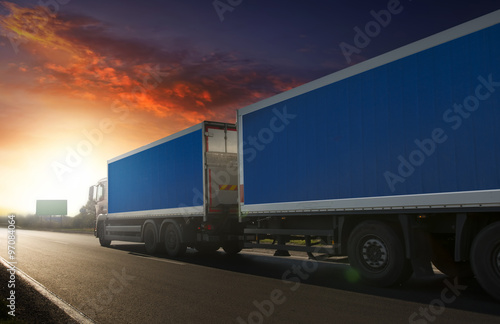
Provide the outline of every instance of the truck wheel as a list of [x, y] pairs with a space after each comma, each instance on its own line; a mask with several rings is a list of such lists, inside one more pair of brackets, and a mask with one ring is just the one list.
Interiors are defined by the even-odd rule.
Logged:
[[187, 246], [181, 242], [180, 236], [174, 224], [168, 224], [165, 231], [165, 249], [167, 253], [170, 257], [174, 257], [179, 256], [185, 253]]
[[151, 224], [146, 224], [146, 226], [144, 230], [144, 240], [146, 251], [148, 254], [152, 255], [158, 252], [157, 246], [158, 246], [157, 234], [155, 230], [155, 227]]
[[111, 243], [111, 240], [105, 240], [104, 237], [104, 232], [105, 234], [104, 227], [104, 223], [101, 222], [98, 227], [98, 236], [100, 245], [104, 247], [109, 247]]
[[231, 241], [229, 242], [225, 242], [222, 247], [227, 255], [232, 256], [236, 255], [237, 254], [242, 250], [242, 244], [239, 242], [235, 242]]
[[471, 260], [472, 268], [477, 280], [484, 290], [497, 300], [500, 300], [500, 222], [496, 222], [483, 229], [476, 237], [473, 242], [471, 250]]
[[453, 241], [448, 240], [441, 238], [436, 237], [432, 237], [431, 240], [432, 251], [432, 255], [431, 260], [435, 267], [444, 274], [450, 277], [454, 278], [456, 277], [465, 279], [473, 277], [473, 274], [470, 262], [456, 262], [454, 259], [454, 246]]
[[406, 259], [403, 246], [402, 241], [393, 229], [389, 226], [381, 222], [375, 221], [365, 221], [357, 226], [352, 232], [348, 241], [348, 255], [351, 266], [358, 271], [362, 280], [371, 285], [383, 287], [391, 286], [407, 280], [413, 272], [411, 265], [410, 260]]

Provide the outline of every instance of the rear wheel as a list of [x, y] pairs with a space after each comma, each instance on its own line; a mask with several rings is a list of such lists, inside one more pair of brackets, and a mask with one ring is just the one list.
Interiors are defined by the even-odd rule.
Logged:
[[111, 240], [105, 240], [104, 237], [105, 232], [104, 228], [104, 224], [103, 222], [99, 223], [97, 234], [98, 234], [98, 236], [100, 245], [104, 247], [109, 247], [111, 243]]
[[170, 257], [174, 257], [182, 255], [186, 252], [186, 245], [181, 242], [180, 234], [179, 234], [175, 225], [173, 224], [168, 224], [165, 231], [165, 237], [164, 241], [165, 245], [165, 249], [167, 253]]
[[402, 242], [400, 238], [390, 226], [384, 223], [376, 221], [365, 221], [357, 226], [350, 235], [348, 243], [348, 256], [352, 267], [357, 270], [362, 280], [371, 285], [383, 287], [391, 286], [405, 281], [411, 276], [413, 272], [410, 261], [406, 259]]
[[157, 234], [155, 228], [152, 224], [147, 224], [144, 230], [144, 240], [146, 251], [147, 253], [152, 255], [158, 252], [158, 243]]
[[500, 222], [497, 222], [490, 225], [483, 229], [475, 238], [471, 250], [471, 260], [472, 268], [477, 280], [485, 291], [498, 300], [500, 300]]

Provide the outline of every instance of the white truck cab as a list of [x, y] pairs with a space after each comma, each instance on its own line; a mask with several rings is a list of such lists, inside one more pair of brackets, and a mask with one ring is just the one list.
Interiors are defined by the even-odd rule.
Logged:
[[105, 216], [108, 212], [108, 182], [107, 178], [102, 178], [104, 179], [99, 180], [97, 184], [90, 187], [89, 190], [89, 200], [95, 202], [96, 222], [96, 226], [94, 230], [94, 234], [97, 235], [97, 220], [101, 215]]

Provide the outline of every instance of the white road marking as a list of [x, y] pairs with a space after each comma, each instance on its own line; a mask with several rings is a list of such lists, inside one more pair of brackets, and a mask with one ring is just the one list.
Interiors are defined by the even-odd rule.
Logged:
[[[37, 281], [21, 270], [16, 267], [15, 270], [16, 275], [21, 278], [29, 285], [38, 291], [42, 295], [58, 307], [74, 320], [79, 323], [86, 324], [91, 324], [95, 323], [92, 319], [87, 316], [68, 303]], [[7, 260], [0, 256], [0, 262], [7, 268], [11, 267]]]

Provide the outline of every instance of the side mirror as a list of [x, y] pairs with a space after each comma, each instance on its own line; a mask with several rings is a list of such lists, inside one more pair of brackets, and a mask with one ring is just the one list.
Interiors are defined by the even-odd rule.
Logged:
[[89, 189], [89, 195], [88, 197], [89, 201], [94, 201], [94, 194], [95, 186], [91, 186]]

